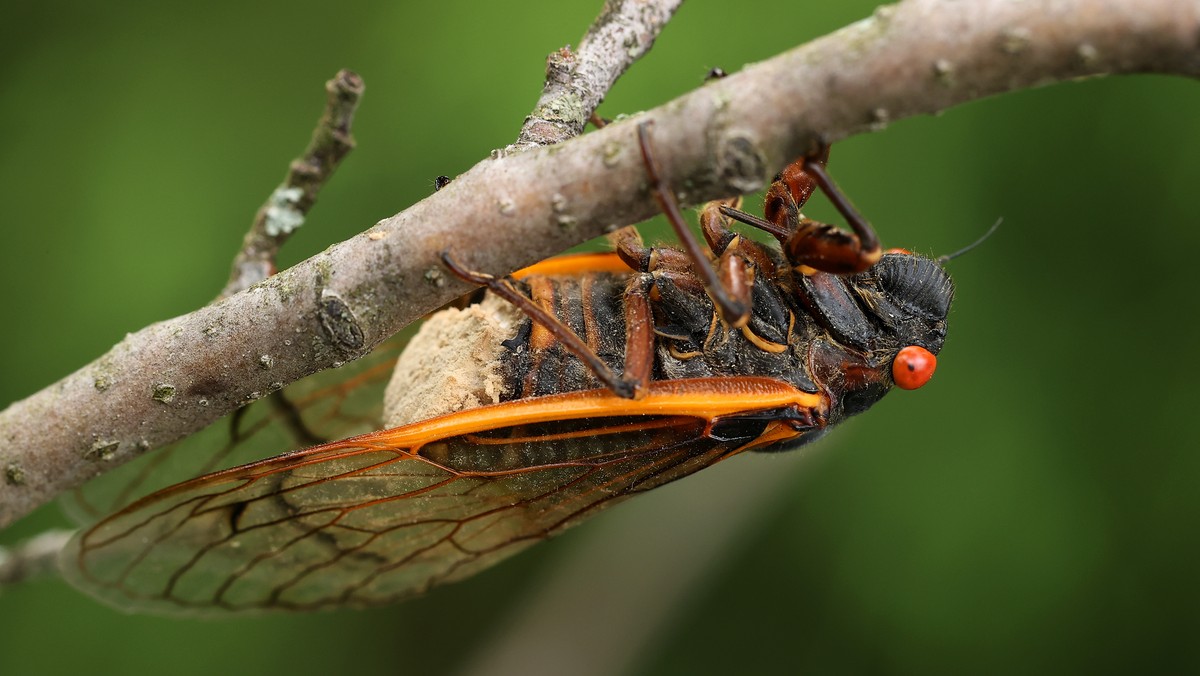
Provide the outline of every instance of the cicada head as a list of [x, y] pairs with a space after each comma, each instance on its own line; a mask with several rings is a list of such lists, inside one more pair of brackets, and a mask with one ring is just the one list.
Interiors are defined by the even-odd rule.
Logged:
[[946, 321], [953, 295], [953, 284], [949, 276], [939, 263], [926, 257], [907, 253], [893, 253], [885, 256], [868, 271], [855, 277], [851, 283], [862, 300], [865, 309], [881, 329], [880, 340], [889, 343], [898, 350], [909, 345], [919, 346], [934, 354], [939, 352], [944, 342], [946, 333]]
[[877, 401], [894, 385], [907, 389], [915, 389], [925, 384], [932, 375], [946, 335], [946, 321], [953, 295], [953, 284], [945, 270], [935, 260], [905, 252], [885, 254], [879, 262], [863, 273], [847, 277], [819, 273], [806, 277], [799, 286], [801, 294], [814, 317], [828, 334], [828, 340], [817, 340], [812, 349], [813, 371], [818, 380], [840, 395], [839, 418], [863, 411]]

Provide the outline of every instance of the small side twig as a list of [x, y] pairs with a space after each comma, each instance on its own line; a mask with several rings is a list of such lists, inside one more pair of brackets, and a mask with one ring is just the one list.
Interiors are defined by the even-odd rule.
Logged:
[[75, 531], [65, 530], [50, 530], [10, 547], [0, 547], [0, 588], [38, 577], [57, 570], [58, 554]]
[[546, 78], [543, 92], [535, 108], [525, 120], [517, 141], [505, 150], [511, 152], [558, 143], [579, 135], [594, 112], [618, 78], [650, 49], [658, 35], [681, 4], [683, 0], [607, 0], [601, 12], [581, 40], [576, 51], [566, 47], [548, 55]]
[[344, 68], [325, 84], [328, 98], [325, 110], [314, 131], [305, 153], [290, 164], [287, 176], [258, 211], [233, 265], [229, 280], [217, 298], [225, 298], [269, 277], [276, 271], [275, 261], [278, 251], [294, 231], [302, 225], [307, 214], [314, 204], [318, 193], [329, 180], [339, 164], [355, 145], [351, 132], [353, 116], [365, 87], [361, 76]]

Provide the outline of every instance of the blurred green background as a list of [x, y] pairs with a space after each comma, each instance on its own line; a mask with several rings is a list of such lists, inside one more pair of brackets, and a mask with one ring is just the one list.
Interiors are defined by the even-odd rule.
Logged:
[[[52, 579], [0, 592], [0, 673], [16, 674], [141, 673], [573, 673], [585, 668], [639, 674], [758, 672], [874, 673], [1155, 672], [1199, 670], [1200, 448], [1189, 420], [1200, 403], [1194, 254], [1200, 247], [1200, 87], [1181, 79], [1149, 76], [1079, 82], [982, 101], [843, 142], [835, 150], [833, 173], [889, 244], [937, 254], [957, 249], [1003, 215], [1006, 226], [985, 246], [950, 266], [959, 287], [940, 370], [931, 387], [894, 395], [804, 455], [742, 457], [626, 505], [480, 576], [406, 604], [373, 611], [199, 621], [130, 616], [108, 608]], [[0, 334], [0, 405], [26, 396], [96, 357], [130, 331], [203, 305], [223, 285], [231, 257], [255, 211], [305, 144], [323, 101], [322, 83], [343, 66], [362, 73], [368, 88], [354, 131], [359, 143], [286, 251], [284, 264], [300, 260], [423, 198], [438, 174], [456, 175], [513, 138], [540, 91], [545, 54], [582, 36], [600, 2], [290, 2], [119, 5], [84, 2], [5, 3], [0, 12], [0, 266], [8, 329]], [[620, 81], [599, 112], [607, 116], [647, 109], [696, 87], [712, 65], [732, 71], [870, 14], [871, 2], [692, 2], [683, 8], [649, 55]], [[0, 536], [9, 544], [66, 521], [52, 505]], [[809, 214], [833, 218], [823, 203]]]

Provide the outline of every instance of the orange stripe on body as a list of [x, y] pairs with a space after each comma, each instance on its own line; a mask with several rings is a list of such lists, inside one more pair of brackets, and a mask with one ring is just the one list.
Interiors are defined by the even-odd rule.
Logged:
[[607, 272], [617, 274], [623, 274], [632, 272], [631, 268], [614, 252], [571, 254], [551, 258], [514, 272], [511, 277], [520, 280], [535, 276], [579, 276], [596, 272]]
[[704, 378], [655, 382], [650, 384], [646, 396], [637, 400], [621, 398], [606, 389], [596, 389], [484, 406], [348, 440], [346, 445], [369, 443], [406, 447], [420, 446], [431, 441], [507, 426], [573, 419], [641, 415], [678, 415], [710, 420], [721, 416], [751, 411], [791, 407], [813, 409], [825, 409], [824, 398], [819, 394], [805, 393], [782, 381], [756, 377]]
[[601, 349], [600, 340], [600, 332], [593, 311], [593, 294], [594, 276], [583, 276], [580, 281], [581, 311], [583, 320], [585, 344], [598, 355]]

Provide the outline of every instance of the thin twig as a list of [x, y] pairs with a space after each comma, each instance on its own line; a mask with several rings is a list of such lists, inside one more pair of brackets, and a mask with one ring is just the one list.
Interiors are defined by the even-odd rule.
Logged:
[[310, 143], [304, 153], [290, 164], [287, 176], [258, 211], [233, 264], [229, 280], [217, 298], [225, 298], [267, 278], [276, 272], [275, 260], [279, 249], [295, 230], [302, 225], [307, 214], [315, 203], [319, 191], [327, 183], [342, 160], [355, 146], [351, 131], [353, 116], [365, 87], [361, 77], [352, 71], [343, 69], [324, 85], [328, 95], [325, 111], [315, 127]]
[[524, 122], [517, 141], [507, 148], [507, 152], [555, 144], [579, 135], [590, 118], [620, 75], [647, 52], [683, 0], [607, 0], [600, 14], [585, 34], [574, 52], [567, 46], [547, 56], [545, 87], [537, 105]]
[[[220, 302], [132, 334], [97, 361], [0, 413], [0, 462], [8, 479], [0, 485], [0, 526], [65, 490], [122, 462], [195, 431], [237, 407], [308, 374], [362, 356], [400, 328], [466, 291], [466, 286], [448, 278], [437, 257], [451, 245], [470, 268], [501, 275], [619, 226], [637, 222], [656, 213], [637, 149], [634, 124], [619, 123], [555, 146], [484, 161], [435, 194], [347, 241]], [[680, 201], [687, 205], [753, 190], [817, 139], [830, 141], [882, 127], [882, 121], [937, 112], [956, 104], [1007, 91], [1093, 75], [1146, 72], [1200, 77], [1200, 8], [1194, 0], [1142, 0], [1134, 4], [1100, 0], [1057, 0], [1051, 13], [1038, 3], [1003, 0], [907, 0], [824, 38], [718, 80], [644, 115], [655, 120], [654, 141], [667, 181], [687, 188]]]
[[58, 554], [74, 532], [70, 530], [50, 530], [10, 547], [0, 547], [0, 588], [32, 579], [57, 571]]

